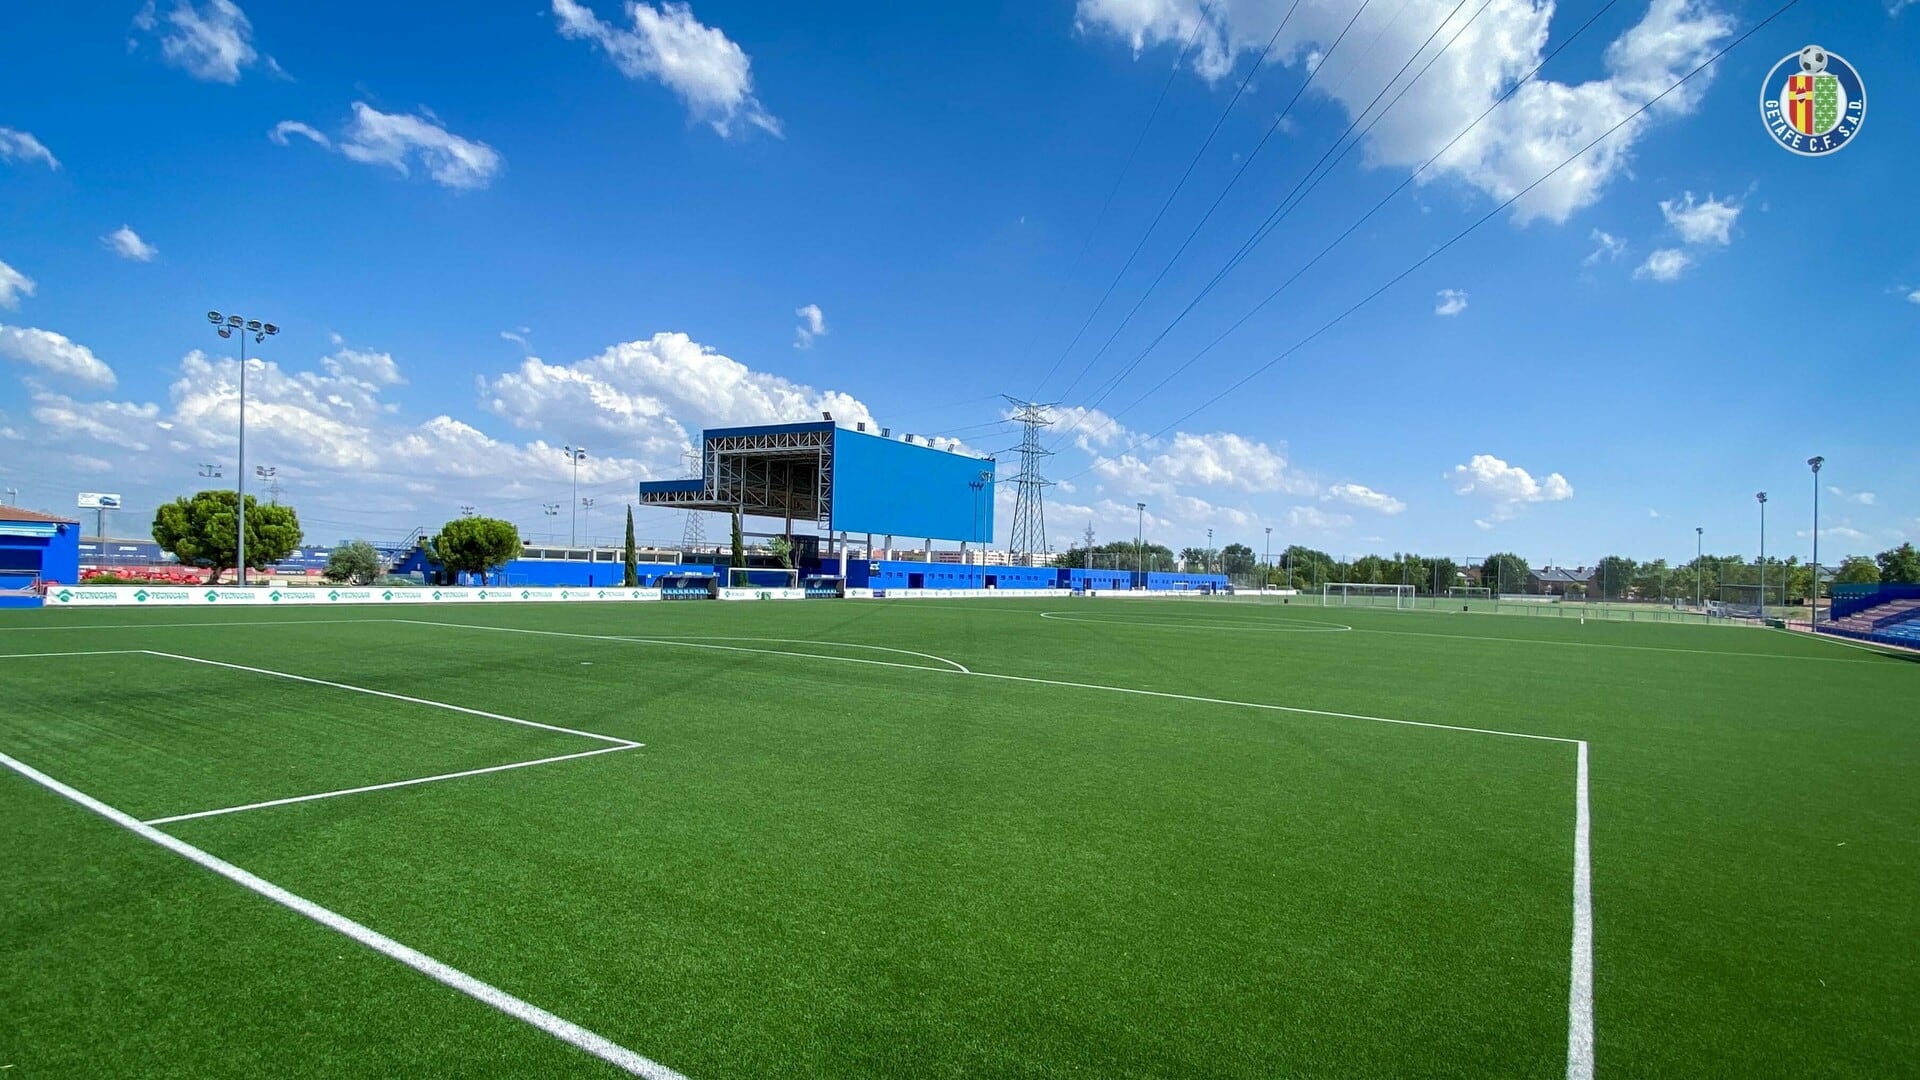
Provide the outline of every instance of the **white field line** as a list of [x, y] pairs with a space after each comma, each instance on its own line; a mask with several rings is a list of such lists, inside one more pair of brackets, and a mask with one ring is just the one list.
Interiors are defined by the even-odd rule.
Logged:
[[138, 820], [1, 752], [1, 765], [136, 834], [262, 896], [409, 967], [434, 980], [634, 1075], [653, 1080], [687, 1080], [682, 1074], [401, 943], [347, 917], [319, 905]]
[[[424, 620], [402, 619], [393, 621], [425, 626], [601, 641], [813, 659], [910, 670], [972, 675], [976, 673], [955, 662], [926, 654], [910, 654], [937, 660], [950, 666], [942, 668], [827, 654], [713, 644], [693, 639], [593, 634]], [[843, 645], [847, 643], [807, 642], [825, 645]]]
[[286, 805], [418, 785], [525, 768], [635, 749], [645, 744], [603, 746], [593, 750], [429, 776], [219, 808], [145, 820], [144, 824], [154, 826]]
[[19, 659], [119, 655], [134, 655], [143, 654], [146, 650], [132, 649], [102, 650], [5, 654], [0, 654], [0, 659]]
[[1284, 633], [1334, 633], [1352, 631], [1352, 626], [1329, 621], [1309, 620], [1277, 620], [1262, 624], [1243, 622], [1164, 622], [1117, 618], [1101, 618], [1077, 612], [1050, 612], [1039, 612], [1041, 618], [1058, 621], [1094, 625], [1144, 626], [1180, 629], [1242, 631]]
[[670, 644], [681, 644], [714, 641], [750, 642], [784, 644], [809, 644], [883, 652], [928, 659], [948, 666], [963, 673], [971, 673], [970, 669], [956, 661], [938, 655], [896, 648], [846, 642], [825, 641], [817, 639], [794, 639], [698, 635], [680, 635], [671, 637], [635, 636], [626, 640], [649, 641]]
[[1573, 918], [1567, 1074], [1568, 1080], [1591, 1080], [1594, 1076], [1593, 921], [1591, 888], [1588, 744], [1582, 740], [1577, 747], [1576, 786], [1576, 817], [1574, 843]]
[[[1319, 709], [1226, 699], [1118, 686], [976, 671], [964, 671], [857, 658], [773, 650], [739, 650], [781, 656], [895, 668], [905, 670], [1115, 693], [1286, 713], [1365, 721], [1403, 726], [1481, 734], [1575, 745], [1579, 739], [1344, 713]], [[685, 642], [472, 624], [416, 621], [423, 625], [491, 632], [549, 636], [620, 643], [669, 645], [699, 648], [710, 647]]]
[[136, 650], [152, 656], [259, 674], [446, 710], [469, 715], [611, 743], [623, 748], [639, 747], [640, 743], [607, 735], [517, 718], [501, 714], [441, 702], [279, 671], [154, 650]]

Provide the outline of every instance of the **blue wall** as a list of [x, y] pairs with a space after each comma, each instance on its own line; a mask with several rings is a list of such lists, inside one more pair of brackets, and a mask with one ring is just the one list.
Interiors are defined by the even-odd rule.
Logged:
[[993, 473], [995, 463], [839, 427], [834, 433], [834, 467], [831, 530], [838, 532], [980, 542], [993, 535], [993, 482], [990, 478], [977, 494], [970, 485], [984, 472]]
[[[590, 563], [582, 561], [552, 560], [513, 560], [497, 573], [489, 576], [485, 584], [537, 586], [563, 586], [618, 587], [623, 582], [624, 566], [620, 561]], [[709, 564], [638, 563], [637, 567], [642, 587], [656, 586], [660, 577], [673, 574], [710, 573], [718, 575], [725, 582], [726, 572]], [[430, 576], [436, 568], [427, 562], [422, 549], [416, 549], [395, 567], [395, 573]]]
[[30, 522], [0, 520], [0, 569], [36, 575], [45, 583], [77, 584], [79, 578], [78, 523]]
[[[1096, 591], [1124, 591], [1134, 587], [1135, 574], [1122, 570], [1064, 570], [1048, 567], [1002, 567], [885, 560], [874, 563], [851, 559], [848, 564], [847, 586], [887, 590], [911, 588], [945, 589], [975, 589], [991, 587], [1005, 589], [1090, 588]], [[1226, 576], [1217, 574], [1147, 573], [1145, 587], [1151, 590], [1202, 590], [1209, 584], [1222, 589], [1227, 583]], [[823, 569], [831, 573], [835, 564], [827, 563]]]

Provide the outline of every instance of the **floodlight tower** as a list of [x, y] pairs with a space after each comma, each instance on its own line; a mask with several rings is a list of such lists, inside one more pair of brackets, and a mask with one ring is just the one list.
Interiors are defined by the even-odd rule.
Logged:
[[245, 587], [247, 581], [245, 514], [245, 458], [246, 382], [247, 365], [246, 350], [247, 336], [252, 335], [256, 344], [263, 342], [265, 337], [277, 335], [280, 330], [275, 324], [246, 319], [243, 315], [208, 311], [207, 317], [221, 339], [230, 339], [237, 330], [240, 336], [237, 498], [237, 542], [238, 584]]
[[1817, 626], [1820, 566], [1818, 561], [1819, 517], [1819, 486], [1818, 475], [1824, 463], [1824, 456], [1815, 456], [1807, 459], [1813, 478], [1812, 584], [1809, 602], [1809, 626]]
[[1145, 585], [1144, 571], [1143, 527], [1145, 503], [1139, 501], [1136, 505], [1137, 513], [1136, 558], [1140, 587]]
[[[588, 534], [589, 548], [593, 547], [590, 524], [590, 513], [597, 500], [590, 497], [583, 497], [580, 501], [580, 505], [588, 523]], [[589, 562], [593, 561], [592, 551], [589, 551]]]
[[[587, 456], [586, 449], [569, 445], [562, 448], [572, 465], [572, 491], [574, 504], [578, 504], [578, 477], [579, 465]], [[573, 512], [570, 536], [570, 548], [578, 545], [578, 509]]]
[[1694, 565], [1694, 574], [1696, 581], [1696, 608], [1703, 607], [1702, 587], [1703, 577], [1702, 573], [1703, 551], [1703, 527], [1696, 526], [1696, 561]]
[[1760, 615], [1763, 622], [1765, 618], [1766, 595], [1765, 532], [1765, 507], [1768, 501], [1768, 493], [1762, 490], [1755, 495], [1760, 511], [1760, 553], [1759, 557], [1760, 573]]

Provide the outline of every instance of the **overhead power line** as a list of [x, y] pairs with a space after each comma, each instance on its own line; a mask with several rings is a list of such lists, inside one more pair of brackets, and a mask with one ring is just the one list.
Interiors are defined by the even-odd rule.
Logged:
[[[1447, 251], [1587, 153], [1646, 113], [1650, 108], [1699, 75], [1800, 2], [1789, 0], [1612, 126], [1501, 203], [1283, 351], [1248, 371], [1238, 380], [1155, 431], [1132, 442], [1121, 451], [1123, 455], [1159, 437], [1233, 393], [1294, 354]], [[1359, 227], [1357, 223], [1335, 240], [1335, 244]], [[1094, 468], [1090, 466], [1067, 479], [1077, 478]]]
[[1274, 46], [1301, 1], [1294, 0], [1286, 14], [1218, 117], [1205, 139], [1188, 163], [1180, 177], [1110, 283], [1069, 342], [1040, 381], [1039, 386], [1043, 387], [1069, 355], [1115, 290], [1183, 188], [1228, 117]]
[[[1086, 408], [1097, 408], [1130, 376], [1153, 350], [1278, 226], [1365, 138], [1373, 129], [1452, 47], [1491, 5], [1492, 0], [1484, 0], [1472, 15], [1377, 114], [1357, 136], [1354, 130], [1462, 9], [1469, 0], [1462, 0], [1445, 16], [1396, 73], [1364, 108], [1355, 113], [1347, 128], [1305, 172], [1262, 222], [1203, 286], [1187, 305], [1119, 370], [1102, 383]], [[1345, 141], [1345, 147], [1330, 165], [1326, 159]], [[1607, 8], [1619, 0], [1608, 0]], [[1324, 163], [1328, 167], [1314, 175]]]
[[1364, 0], [1346, 25], [1267, 129], [1251, 152], [1244, 156], [1238, 168], [1172, 254], [1101, 345], [1088, 359], [1074, 379], [1060, 394], [1063, 398], [1069, 395], [1109, 348], [1169, 273], [1272, 137], [1286, 121], [1305, 92], [1311, 86], [1373, 0]]

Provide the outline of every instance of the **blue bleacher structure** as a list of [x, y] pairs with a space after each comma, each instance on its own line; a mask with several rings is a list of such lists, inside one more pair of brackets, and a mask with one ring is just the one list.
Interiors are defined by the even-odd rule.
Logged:
[[1837, 636], [1910, 648], [1920, 648], [1920, 584], [1896, 584], [1866, 585], [1842, 584], [1833, 586], [1829, 619], [1818, 626], [1819, 631]]

